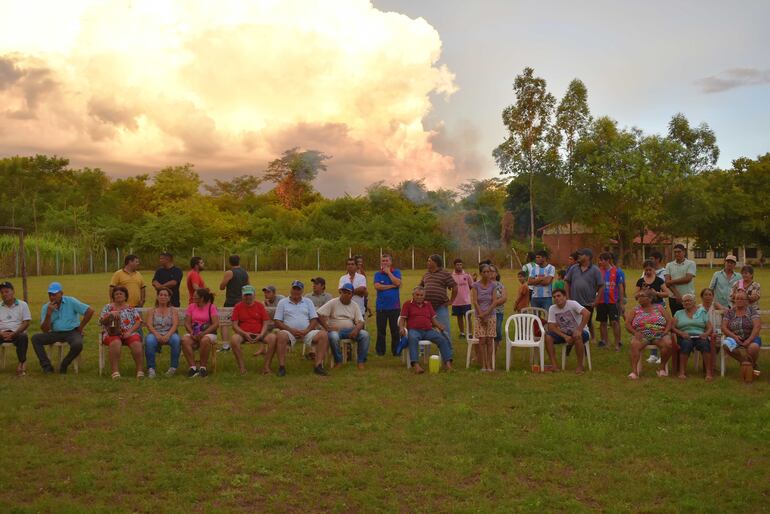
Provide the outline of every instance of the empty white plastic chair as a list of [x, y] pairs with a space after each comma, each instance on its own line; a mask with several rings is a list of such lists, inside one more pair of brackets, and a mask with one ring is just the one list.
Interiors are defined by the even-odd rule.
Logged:
[[[505, 328], [506, 346], [506, 371], [509, 371], [510, 367], [512, 351], [514, 347], [522, 348], [537, 349], [539, 353], [540, 371], [543, 372], [544, 364], [545, 342], [545, 331], [540, 317], [533, 314], [515, 314], [510, 316], [506, 322]], [[535, 325], [540, 329], [540, 336], [535, 336]], [[513, 322], [513, 337], [511, 337], [511, 325]]]

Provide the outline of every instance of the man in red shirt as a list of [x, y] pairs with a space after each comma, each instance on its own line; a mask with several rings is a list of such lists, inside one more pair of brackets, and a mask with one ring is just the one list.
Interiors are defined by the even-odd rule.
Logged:
[[202, 258], [197, 256], [191, 257], [190, 265], [191, 269], [188, 273], [186, 283], [189, 295], [189, 304], [194, 304], [194, 294], [197, 289], [206, 287], [200, 273], [204, 268], [204, 263]]
[[241, 345], [243, 343], [262, 343], [269, 344], [275, 337], [273, 333], [268, 334], [270, 318], [263, 304], [255, 299], [255, 287], [246, 284], [242, 289], [242, 301], [236, 304], [232, 312], [232, 325], [234, 333], [230, 337], [231, 348], [236, 359], [241, 374], [245, 374], [246, 370], [244, 363]]
[[411, 367], [416, 374], [424, 373], [424, 369], [420, 366], [418, 344], [420, 340], [429, 340], [438, 346], [446, 370], [450, 371], [452, 367], [452, 350], [451, 345], [444, 334], [445, 327], [439, 322], [434, 309], [430, 302], [425, 301], [425, 287], [418, 286], [413, 291], [413, 299], [404, 303], [401, 312], [401, 317], [399, 322], [401, 336], [408, 336], [409, 346], [409, 355]]

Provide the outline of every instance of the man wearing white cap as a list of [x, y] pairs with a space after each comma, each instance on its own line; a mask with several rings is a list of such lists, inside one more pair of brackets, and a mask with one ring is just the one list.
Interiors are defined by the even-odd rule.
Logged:
[[41, 311], [41, 327], [42, 333], [35, 334], [32, 338], [33, 347], [42, 367], [44, 374], [53, 373], [54, 369], [48, 357], [44, 347], [57, 342], [67, 342], [71, 349], [61, 363], [59, 372], [65, 374], [70, 363], [81, 353], [83, 345], [83, 332], [85, 327], [90, 321], [94, 313], [93, 309], [71, 296], [64, 296], [61, 284], [53, 281], [48, 288], [49, 302], [43, 305]]
[[735, 270], [737, 263], [736, 257], [732, 255], [725, 256], [724, 269], [718, 271], [713, 274], [709, 287], [715, 292], [715, 308], [727, 310], [730, 306], [730, 295], [734, 286], [740, 281], [741, 277]]

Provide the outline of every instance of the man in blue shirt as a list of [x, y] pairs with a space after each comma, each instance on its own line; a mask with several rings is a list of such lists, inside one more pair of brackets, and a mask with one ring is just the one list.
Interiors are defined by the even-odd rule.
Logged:
[[61, 363], [59, 372], [65, 374], [70, 363], [81, 353], [83, 345], [83, 331], [95, 312], [89, 306], [70, 296], [64, 296], [61, 284], [53, 281], [49, 286], [48, 291], [49, 302], [43, 305], [41, 311], [41, 327], [42, 333], [35, 334], [32, 338], [33, 347], [42, 367], [44, 374], [53, 373], [54, 369], [48, 357], [44, 347], [57, 342], [67, 342], [70, 348], [68, 353]]
[[289, 297], [281, 300], [278, 304], [273, 318], [276, 327], [279, 331], [275, 340], [268, 343], [264, 372], [269, 374], [273, 355], [277, 350], [279, 362], [278, 376], [285, 376], [286, 372], [285, 364], [287, 348], [299, 341], [310, 347], [315, 347], [315, 360], [314, 373], [323, 376], [329, 375], [323, 367], [323, 362], [329, 346], [327, 333], [320, 324], [314, 304], [310, 299], [303, 296], [304, 290], [304, 284], [300, 281], [296, 280], [292, 282]]
[[399, 333], [398, 320], [401, 308], [399, 291], [402, 277], [400, 270], [392, 268], [392, 258], [390, 254], [384, 253], [381, 258], [381, 268], [374, 276], [374, 286], [376, 290], [376, 320], [377, 330], [376, 351], [377, 355], [384, 356], [386, 349], [386, 332], [389, 325], [391, 336], [391, 353], [395, 355], [399, 340]]

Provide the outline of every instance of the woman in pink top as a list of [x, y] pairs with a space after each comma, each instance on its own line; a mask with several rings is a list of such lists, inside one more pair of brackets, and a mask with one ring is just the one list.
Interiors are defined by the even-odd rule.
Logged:
[[[186, 311], [185, 326], [187, 331], [182, 340], [182, 350], [189, 366], [188, 379], [196, 376], [203, 377], [208, 376], [207, 365], [212, 346], [216, 343], [216, 336], [219, 325], [218, 311], [213, 304], [214, 296], [207, 288], [198, 288], [193, 295], [194, 302], [189, 305]], [[194, 349], [200, 349], [200, 365], [196, 366]]]

